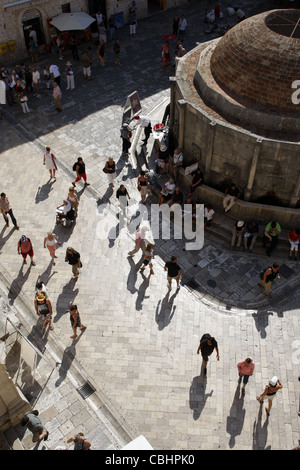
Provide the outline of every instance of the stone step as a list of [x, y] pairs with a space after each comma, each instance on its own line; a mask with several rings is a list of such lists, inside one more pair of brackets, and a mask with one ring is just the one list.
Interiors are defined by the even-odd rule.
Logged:
[[11, 427], [4, 431], [0, 431], [0, 450], [25, 450], [15, 431], [13, 427]]

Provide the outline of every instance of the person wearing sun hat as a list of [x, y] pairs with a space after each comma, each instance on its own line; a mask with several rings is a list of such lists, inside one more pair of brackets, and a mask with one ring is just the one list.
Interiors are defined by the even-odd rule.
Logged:
[[237, 242], [237, 249], [239, 249], [241, 245], [244, 231], [245, 229], [245, 222], [240, 220], [236, 222], [233, 229], [233, 233], [231, 243], [231, 249], [233, 250], [235, 246], [236, 240]]
[[272, 405], [273, 400], [278, 390], [283, 388], [282, 384], [277, 376], [273, 376], [270, 380], [263, 393], [259, 396], [257, 396], [257, 400], [258, 400], [260, 404], [263, 404], [265, 398], [267, 397], [268, 399], [268, 407], [266, 407], [266, 412], [268, 416], [269, 416]]
[[34, 303], [36, 312], [39, 317], [42, 315], [44, 318], [43, 326], [49, 325], [50, 330], [53, 330], [54, 328], [52, 324], [52, 306], [50, 301], [45, 292], [40, 292], [35, 295], [37, 296], [36, 297]]

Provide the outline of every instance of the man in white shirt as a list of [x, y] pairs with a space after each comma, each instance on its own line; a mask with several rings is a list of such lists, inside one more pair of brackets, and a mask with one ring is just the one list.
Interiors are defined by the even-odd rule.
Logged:
[[60, 86], [60, 72], [58, 66], [54, 64], [50, 64], [49, 67], [50, 76], [51, 76], [56, 83]]
[[187, 25], [187, 21], [184, 15], [182, 15], [179, 21], [178, 38], [179, 39], [182, 41], [183, 41], [185, 34], [186, 27]]
[[40, 96], [40, 74], [38, 70], [34, 67], [32, 70], [32, 81], [36, 95], [39, 96]]
[[133, 119], [137, 120], [139, 125], [144, 129], [145, 138], [142, 141], [145, 143], [141, 145], [146, 145], [151, 133], [152, 133], [151, 121], [149, 117], [141, 115], [139, 117], [138, 115], [133, 117]]

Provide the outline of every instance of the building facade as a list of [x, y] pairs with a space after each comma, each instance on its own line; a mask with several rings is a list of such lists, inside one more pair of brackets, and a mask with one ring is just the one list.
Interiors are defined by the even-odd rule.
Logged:
[[[52, 18], [64, 12], [86, 12], [92, 15], [99, 11], [107, 18], [111, 15], [116, 15], [120, 22], [118, 25], [127, 24], [129, 19], [129, 8], [130, 0], [70, 0], [69, 2], [66, 0], [0, 0], [0, 65], [16, 64], [16, 61], [24, 59], [28, 56], [29, 46], [29, 32], [31, 28], [36, 30], [40, 53], [50, 48], [52, 39], [56, 36], [50, 24]], [[136, 0], [136, 13], [138, 20], [147, 17], [149, 13], [158, 12], [165, 9], [184, 4], [188, 0]]]

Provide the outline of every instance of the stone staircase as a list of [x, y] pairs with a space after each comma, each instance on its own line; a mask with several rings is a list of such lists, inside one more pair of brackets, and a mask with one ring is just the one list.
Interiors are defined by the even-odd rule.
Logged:
[[21, 450], [25, 450], [15, 431], [13, 427], [11, 427], [5, 431], [0, 431], [0, 451], [5, 450], [17, 450], [17, 451]]

